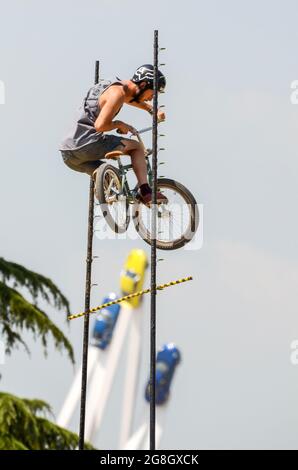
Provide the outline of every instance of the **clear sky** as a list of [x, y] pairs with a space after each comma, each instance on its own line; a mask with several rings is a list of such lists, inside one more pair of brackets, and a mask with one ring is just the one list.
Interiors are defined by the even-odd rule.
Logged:
[[[296, 1], [187, 0], [183, 3], [166, 0], [162, 2], [73, 0], [47, 2], [12, 0], [1, 5], [0, 50], [0, 79], [5, 85], [5, 104], [0, 105], [0, 147], [1, 255], [51, 277], [69, 298], [73, 311], [80, 311], [84, 303], [84, 288], [88, 191], [88, 178], [65, 167], [57, 150], [87, 89], [94, 82], [94, 60], [100, 59], [102, 78], [130, 78], [137, 65], [152, 62], [153, 29], [159, 29], [160, 45], [167, 48], [162, 57], [168, 85], [162, 100], [166, 107], [167, 121], [164, 126], [163, 174], [183, 182], [204, 206], [204, 244], [202, 250], [159, 253], [164, 260], [158, 264], [158, 279], [162, 282], [188, 275], [194, 275], [194, 281], [158, 295], [158, 345], [172, 340], [182, 349], [183, 361], [177, 370], [162, 444], [163, 448], [297, 448], [298, 398], [298, 367], [290, 363], [290, 343], [298, 337], [297, 296], [298, 279], [297, 156], [298, 107], [290, 103], [290, 83], [297, 78], [298, 6]], [[47, 399], [58, 413], [75, 372], [65, 357], [51, 348], [47, 360], [42, 356], [40, 344], [31, 339], [32, 353], [30, 358], [22, 351], [16, 353], [1, 367], [1, 388], [19, 395]], [[107, 292], [118, 289], [118, 276], [129, 249], [136, 246], [151, 252], [142, 241], [96, 241], [95, 251], [99, 258], [94, 265], [94, 281], [99, 285], [93, 289], [92, 304], [98, 303]], [[96, 443], [100, 448], [116, 447], [123, 374], [119, 370], [101, 435]], [[146, 298], [144, 315], [145, 343], [141, 375], [140, 402], [149, 366], [148, 343], [149, 302]], [[68, 330], [58, 314], [52, 315], [69, 334], [80, 362], [82, 321], [74, 321]], [[150, 124], [150, 116], [135, 109], [122, 109], [120, 118], [139, 128]]]

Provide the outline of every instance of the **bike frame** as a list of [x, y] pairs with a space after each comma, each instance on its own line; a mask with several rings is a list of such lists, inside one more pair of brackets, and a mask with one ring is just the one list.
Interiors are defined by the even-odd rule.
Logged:
[[[122, 165], [121, 157], [117, 159], [117, 162], [121, 180], [121, 186], [122, 194], [126, 197], [128, 202], [131, 203], [135, 202], [137, 191], [136, 189], [131, 190], [128, 183], [126, 175], [128, 171], [133, 170], [132, 164]], [[151, 165], [149, 160], [149, 156], [152, 155], [152, 149], [146, 149], [140, 134], [152, 130], [152, 127], [148, 127], [140, 130], [135, 134], [138, 140], [141, 144], [144, 150], [146, 160], [147, 164], [147, 172], [149, 185], [152, 186], [152, 170]]]

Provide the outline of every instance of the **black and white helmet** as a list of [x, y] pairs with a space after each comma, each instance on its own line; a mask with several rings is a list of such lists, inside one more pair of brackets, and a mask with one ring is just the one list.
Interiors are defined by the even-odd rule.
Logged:
[[[134, 74], [132, 78], [132, 81], [137, 84], [143, 81], [144, 81], [148, 84], [147, 85], [146, 89], [153, 89], [154, 73], [154, 69], [153, 65], [149, 64], [146, 64], [139, 67]], [[158, 91], [164, 91], [166, 84], [166, 80], [164, 75], [158, 69]]]

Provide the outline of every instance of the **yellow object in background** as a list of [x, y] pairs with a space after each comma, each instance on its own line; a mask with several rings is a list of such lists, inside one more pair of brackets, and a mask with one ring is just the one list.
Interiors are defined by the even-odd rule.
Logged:
[[[145, 273], [148, 266], [148, 261], [146, 253], [140, 249], [132, 249], [127, 258], [123, 269], [120, 275], [120, 287], [123, 295], [127, 295], [135, 293], [141, 290], [144, 284]], [[142, 299], [142, 295], [128, 300], [131, 306], [134, 308], [138, 307]]]

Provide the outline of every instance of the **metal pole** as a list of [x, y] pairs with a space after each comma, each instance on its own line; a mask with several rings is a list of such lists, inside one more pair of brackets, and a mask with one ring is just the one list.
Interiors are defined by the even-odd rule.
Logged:
[[151, 313], [150, 350], [150, 450], [155, 450], [155, 431], [156, 413], [155, 394], [156, 372], [156, 232], [157, 210], [157, 155], [158, 151], [157, 146], [157, 121], [158, 99], [158, 31], [154, 30], [154, 86], [153, 109], [153, 129], [152, 148], [153, 152], [152, 157], [152, 176], [153, 180], [152, 193], [151, 235], [152, 239], [151, 244]]
[[[89, 315], [84, 316], [83, 344], [82, 363], [81, 395], [80, 414], [79, 444], [79, 450], [84, 450], [85, 419], [86, 413], [87, 376], [88, 360], [89, 327]], [[93, 233], [94, 211], [94, 181], [92, 176], [90, 177], [89, 194], [89, 203], [88, 226], [87, 252], [86, 265], [85, 299], [85, 312], [90, 311], [91, 274], [93, 253], [92, 251], [93, 241]], [[95, 84], [97, 84], [99, 80], [99, 61], [96, 61], [95, 68]]]

